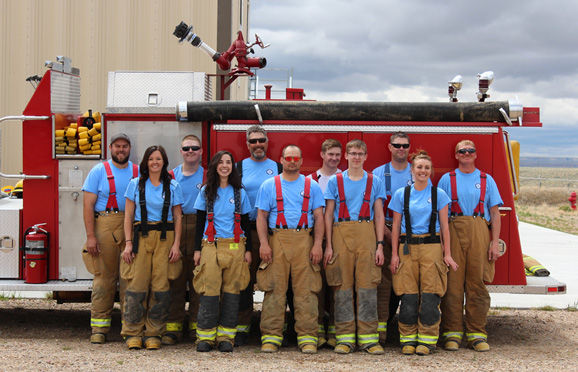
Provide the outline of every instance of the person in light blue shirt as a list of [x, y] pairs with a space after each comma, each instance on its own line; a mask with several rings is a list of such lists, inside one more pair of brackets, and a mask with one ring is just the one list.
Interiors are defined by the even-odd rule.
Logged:
[[390, 268], [393, 274], [393, 284], [396, 294], [401, 297], [401, 302], [398, 326], [403, 354], [429, 355], [436, 347], [439, 335], [439, 327], [441, 319], [439, 307], [441, 302], [441, 298], [446, 292], [448, 265], [455, 271], [458, 267], [452, 257], [450, 249], [450, 239], [447, 210], [450, 199], [444, 191], [431, 185], [429, 181], [433, 168], [431, 159], [426, 151], [420, 150], [411, 157], [414, 184], [397, 190], [389, 207], [393, 212], [392, 239], [392, 252]]
[[250, 279], [249, 266], [252, 258], [251, 251], [245, 248], [250, 244], [249, 221], [248, 213], [252, 210], [247, 194], [243, 188], [239, 174], [234, 162], [233, 155], [227, 151], [218, 151], [211, 160], [208, 167], [206, 184], [198, 195], [194, 205], [198, 215], [196, 230], [194, 259], [196, 267], [193, 283], [196, 291], [200, 294], [200, 305], [198, 314], [197, 343], [196, 349], [200, 352], [207, 352], [216, 347], [222, 352], [232, 352], [237, 329], [237, 323], [241, 290], [245, 289]]
[[236, 166], [242, 179], [242, 183], [250, 201], [252, 209], [249, 215], [251, 232], [251, 239], [252, 245], [249, 247], [252, 254], [252, 262], [250, 266], [251, 280], [246, 289], [242, 291], [238, 327], [235, 342], [235, 346], [241, 346], [247, 344], [254, 307], [253, 300], [254, 292], [253, 288], [256, 281], [256, 275], [260, 261], [259, 254], [259, 241], [256, 228], [257, 209], [255, 203], [259, 189], [264, 181], [277, 175], [281, 172], [282, 168], [281, 164], [267, 157], [269, 141], [266, 131], [260, 125], [252, 125], [246, 131], [246, 143], [250, 156], [238, 162]]
[[[125, 239], [123, 226], [124, 222], [125, 199], [124, 194], [131, 179], [138, 176], [138, 166], [129, 161], [131, 145], [129, 137], [122, 132], [111, 137], [109, 148], [110, 159], [96, 165], [90, 171], [83, 185], [83, 216], [86, 233], [86, 242], [82, 251], [82, 256], [89, 272], [94, 275], [93, 284], [93, 295], [91, 299], [91, 343], [101, 344], [106, 342], [106, 336], [109, 332], [112, 320], [112, 312], [119, 279], [119, 273], [120, 255], [125, 245]], [[121, 305], [124, 299], [124, 284], [121, 280], [119, 294]], [[111, 194], [111, 188], [115, 191], [115, 195]], [[108, 178], [109, 171], [112, 177]]]
[[376, 168], [373, 171], [374, 176], [383, 181], [386, 195], [386, 199], [384, 202], [384, 214], [386, 227], [384, 231], [384, 239], [385, 243], [384, 250], [385, 261], [382, 267], [382, 279], [377, 288], [378, 304], [378, 327], [380, 343], [385, 346], [387, 335], [387, 325], [392, 319], [397, 312], [399, 302], [399, 298], [392, 289], [392, 274], [389, 268], [391, 257], [391, 238], [392, 214], [391, 210], [387, 208], [389, 203], [397, 190], [413, 183], [411, 172], [411, 165], [408, 161], [408, 156], [410, 149], [410, 138], [405, 132], [396, 132], [391, 135], [387, 146], [388, 150], [391, 154], [391, 161]]
[[[204, 181], [204, 170], [200, 163], [203, 153], [200, 139], [196, 135], [190, 134], [182, 138], [180, 152], [183, 162], [172, 170], [172, 174], [181, 187], [184, 198], [182, 208], [183, 213], [182, 222], [182, 230], [180, 246], [183, 265], [183, 269], [179, 277], [170, 281], [170, 288], [171, 298], [169, 314], [166, 326], [166, 331], [161, 340], [163, 344], [172, 345], [180, 341], [187, 332], [192, 340], [196, 339], [197, 316], [199, 305], [199, 296], [195, 291], [193, 286], [194, 256], [194, 241], [197, 216], [194, 204]], [[187, 312], [185, 308], [187, 286], [189, 294], [189, 304]], [[184, 322], [186, 315], [188, 315], [188, 327]]]
[[[477, 150], [473, 141], [463, 139], [455, 146], [455, 157], [458, 162], [458, 168], [442, 176], [438, 186], [446, 191], [452, 200], [449, 211], [451, 217], [449, 226], [450, 230], [452, 254], [460, 267], [458, 271], [449, 273], [447, 292], [442, 302], [442, 335], [445, 349], [451, 351], [458, 350], [464, 335], [464, 323], [468, 347], [480, 352], [490, 351], [490, 347], [487, 341], [486, 323], [491, 300], [485, 283], [492, 283], [495, 271], [494, 263], [500, 257], [498, 248], [501, 225], [501, 218], [499, 208], [503, 203], [496, 184], [492, 177], [476, 168]], [[465, 315], [464, 312], [464, 295], [465, 297]]]
[[173, 280], [180, 275], [182, 268], [181, 254], [179, 248], [182, 228], [181, 221], [183, 197], [180, 185], [168, 173], [168, 157], [163, 147], [155, 145], [146, 149], [139, 168], [140, 177], [131, 181], [126, 191], [126, 206], [124, 224], [125, 236], [130, 237], [126, 241], [120, 268], [121, 277], [127, 281], [121, 335], [125, 338], [128, 349], [140, 349], [144, 343], [146, 349], [157, 349], [161, 347], [161, 335], [165, 332], [170, 300], [169, 280]]

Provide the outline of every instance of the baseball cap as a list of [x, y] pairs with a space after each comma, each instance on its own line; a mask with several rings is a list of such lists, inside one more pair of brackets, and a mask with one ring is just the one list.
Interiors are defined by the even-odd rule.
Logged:
[[111, 137], [110, 144], [112, 144], [118, 140], [121, 139], [126, 140], [129, 144], [130, 146], [131, 142], [130, 139], [127, 134], [123, 133], [117, 133]]

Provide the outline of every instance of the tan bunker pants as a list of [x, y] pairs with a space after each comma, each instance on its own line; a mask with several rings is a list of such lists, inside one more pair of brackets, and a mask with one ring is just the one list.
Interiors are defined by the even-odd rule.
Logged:
[[199, 306], [197, 336], [198, 340], [207, 342], [213, 346], [223, 341], [233, 343], [235, 336], [239, 309], [240, 291], [247, 287], [250, 277], [248, 264], [244, 261], [245, 247], [245, 237], [239, 243], [235, 243], [233, 238], [227, 239], [218, 239], [214, 242], [203, 241], [200, 265], [195, 270], [195, 276], [193, 281], [195, 289], [200, 296]]
[[170, 301], [169, 278], [173, 279], [180, 275], [182, 268], [182, 261], [180, 260], [175, 263], [169, 263], [169, 252], [174, 240], [174, 231], [166, 231], [166, 240], [160, 240], [161, 231], [150, 230], [147, 237], [143, 237], [139, 232], [138, 252], [130, 265], [121, 260], [121, 277], [127, 280], [123, 318], [122, 336], [152, 336], [159, 337], [165, 330]]
[[334, 312], [337, 344], [346, 344], [353, 348], [357, 344], [363, 349], [378, 343], [377, 285], [381, 280], [381, 268], [375, 264], [376, 241], [375, 229], [373, 221], [369, 222], [348, 221], [334, 224], [332, 241], [333, 251], [333, 262], [327, 265], [326, 272], [328, 285], [334, 288]]
[[[188, 329], [192, 337], [196, 336], [197, 322], [197, 316], [199, 305], [199, 296], [193, 287], [194, 253], [194, 242], [196, 222], [196, 214], [184, 214], [182, 220], [182, 230], [180, 246], [183, 265], [183, 269], [180, 276], [174, 280], [170, 280], [170, 292], [171, 296], [170, 301], [169, 314], [166, 326], [166, 333], [172, 333], [180, 339], [184, 330], [186, 330], [184, 323], [185, 316], [188, 315], [189, 324]], [[185, 312], [186, 293], [189, 289], [189, 304], [188, 311]]]
[[451, 246], [451, 253], [454, 260], [459, 266], [457, 271], [450, 271], [448, 277], [448, 287], [447, 292], [442, 301], [442, 336], [446, 342], [451, 339], [461, 343], [463, 337], [464, 323], [463, 309], [465, 291], [465, 328], [467, 341], [471, 344], [479, 340], [487, 341], [487, 334], [485, 329], [490, 303], [490, 297], [484, 282], [492, 282], [494, 274], [494, 263], [488, 262], [488, 250], [490, 242], [490, 234], [486, 220], [481, 217], [463, 216], [451, 217], [449, 225]]
[[[86, 244], [84, 245], [82, 255], [88, 271], [94, 275], [91, 299], [91, 323], [92, 333], [101, 333], [106, 334], [109, 332], [111, 324], [111, 318], [117, 286], [119, 279], [119, 267], [120, 257], [125, 245], [125, 239], [123, 226], [124, 216], [123, 212], [116, 213], [99, 213], [95, 220], [95, 233], [98, 244], [101, 251], [99, 255], [95, 257], [89, 254], [86, 250]], [[124, 297], [124, 291], [126, 284], [124, 280], [120, 280], [120, 294], [121, 310]]]
[[292, 287], [294, 296], [295, 318], [295, 328], [299, 347], [308, 344], [317, 344], [318, 338], [318, 303], [316, 295], [321, 288], [321, 279], [319, 265], [313, 265], [310, 260], [310, 251], [313, 245], [313, 240], [310, 229], [303, 229], [299, 231], [293, 229], [281, 230], [276, 230], [268, 239], [273, 253], [273, 261], [269, 264], [261, 264], [257, 276], [257, 284], [259, 289], [265, 292], [261, 320], [261, 343], [270, 343], [280, 346], [282, 342], [286, 305], [286, 295], [288, 287], [289, 276], [291, 276]]
[[[400, 243], [398, 252], [400, 260], [398, 271], [393, 276], [393, 284], [395, 292], [401, 299], [399, 322], [400, 341], [401, 345], [413, 345], [422, 344], [431, 349], [435, 348], [439, 335], [440, 313], [440, 300], [446, 290], [448, 269], [443, 260], [442, 248], [440, 243], [428, 244], [408, 244], [409, 254], [405, 255], [403, 251], [404, 244]], [[423, 235], [414, 235], [414, 237], [427, 237], [428, 233]]]

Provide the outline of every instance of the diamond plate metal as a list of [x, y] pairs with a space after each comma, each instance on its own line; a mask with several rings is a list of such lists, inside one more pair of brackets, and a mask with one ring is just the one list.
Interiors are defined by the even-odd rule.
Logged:
[[52, 70], [51, 73], [51, 112], [56, 113], [80, 113], [80, 77]]
[[143, 108], [165, 109], [170, 108], [170, 113], [174, 112], [178, 101], [206, 101], [212, 99], [212, 91], [209, 77], [203, 72], [151, 72], [129, 71], [115, 71], [108, 74], [107, 112], [114, 112], [114, 108], [122, 108], [124, 113], [141, 113]]

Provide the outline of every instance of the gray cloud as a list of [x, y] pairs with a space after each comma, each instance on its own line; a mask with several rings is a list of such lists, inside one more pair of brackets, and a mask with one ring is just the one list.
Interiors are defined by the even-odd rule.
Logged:
[[495, 71], [495, 81], [490, 90], [493, 99], [512, 99], [519, 96], [524, 106], [540, 106], [544, 125], [578, 128], [578, 116], [574, 107], [578, 107], [578, 27], [575, 19], [578, 12], [578, 2], [567, 0], [548, 2], [539, 0], [470, 2], [457, 0], [440, 2], [423, 0], [405, 1], [384, 0], [370, 1], [301, 0], [285, 1], [252, 0], [250, 18], [251, 34], [257, 32], [271, 47], [256, 53], [267, 57], [269, 66], [292, 68], [294, 72], [294, 86], [304, 88], [310, 99], [329, 99], [407, 101], [414, 97], [431, 101], [447, 101], [447, 81], [457, 74], [464, 76], [464, 85], [459, 98], [464, 101], [474, 101], [477, 88], [476, 74], [488, 70]]

